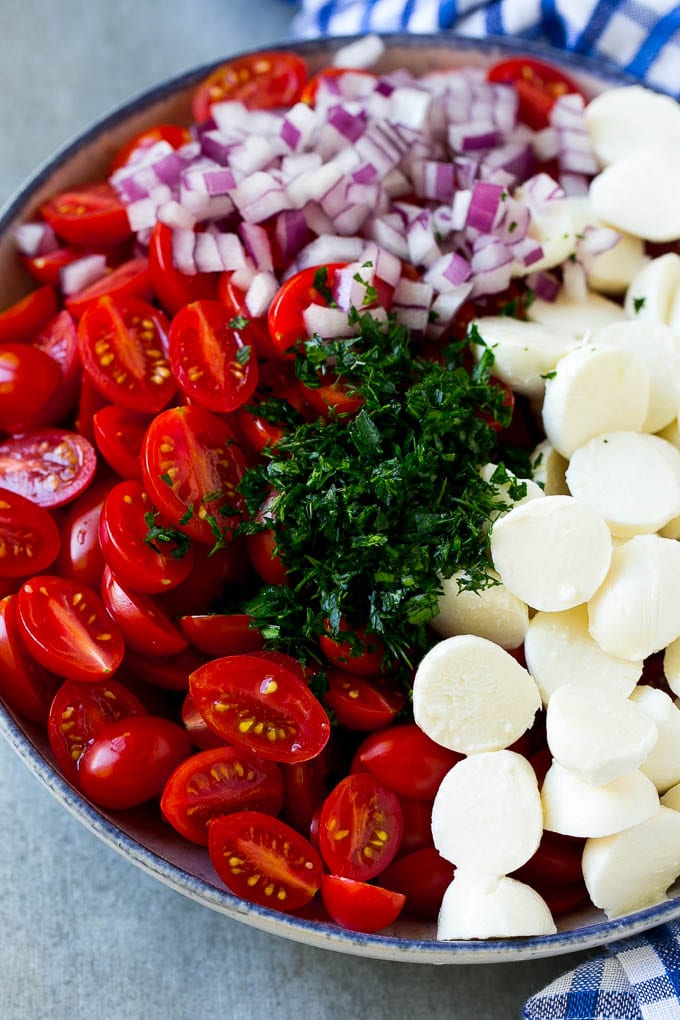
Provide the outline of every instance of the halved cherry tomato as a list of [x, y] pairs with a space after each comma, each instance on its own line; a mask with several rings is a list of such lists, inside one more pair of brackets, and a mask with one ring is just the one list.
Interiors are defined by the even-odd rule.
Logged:
[[269, 109], [291, 106], [299, 100], [302, 88], [307, 78], [307, 69], [303, 60], [293, 53], [273, 51], [238, 57], [221, 65], [213, 71], [194, 93], [192, 107], [194, 119], [200, 123], [209, 118], [212, 104], [225, 101], [239, 101], [251, 109]]
[[405, 692], [383, 677], [364, 678], [344, 670], [336, 669], [327, 671], [329, 686], [324, 695], [324, 704], [332, 709], [338, 722], [349, 729], [361, 731], [377, 730], [389, 725], [403, 708], [406, 700]]
[[347, 74], [354, 76], [360, 76], [375, 81], [376, 75], [366, 70], [340, 67], [329, 67], [324, 69], [308, 79], [302, 90], [299, 101], [314, 107], [317, 92], [320, 84], [332, 81]]
[[385, 663], [385, 650], [383, 642], [377, 635], [367, 634], [364, 627], [351, 628], [347, 622], [342, 620], [339, 628], [341, 632], [352, 632], [356, 643], [349, 641], [339, 641], [326, 634], [320, 636], [319, 641], [320, 647], [329, 662], [343, 670], [363, 676], [378, 676]]
[[57, 248], [47, 253], [30, 258], [24, 257], [22, 261], [33, 277], [39, 282], [56, 288], [60, 286], [62, 269], [90, 252], [71, 246]]
[[0, 444], [0, 477], [5, 488], [24, 496], [32, 502], [47, 508], [56, 508], [74, 499], [91, 483], [96, 467], [96, 454], [90, 443], [82, 435], [58, 429], [41, 429], [7, 439]]
[[124, 684], [114, 679], [98, 683], [86, 684], [70, 680], [64, 681], [55, 695], [49, 710], [47, 733], [51, 749], [60, 768], [66, 777], [77, 784], [80, 759], [86, 748], [99, 733], [104, 725], [132, 715], [147, 714], [143, 704]]
[[280, 353], [273, 343], [269, 335], [266, 316], [256, 317], [251, 316], [245, 303], [245, 292], [235, 286], [232, 280], [233, 273], [227, 272], [220, 275], [218, 287], [218, 301], [225, 306], [230, 319], [242, 319], [246, 323], [239, 329], [244, 344], [252, 347], [258, 358], [278, 358]]
[[96, 248], [107, 247], [126, 240], [132, 236], [126, 209], [114, 190], [108, 183], [84, 184], [52, 197], [40, 207], [40, 214], [53, 228], [59, 237], [71, 244]]
[[81, 364], [78, 346], [76, 324], [69, 312], [64, 310], [51, 319], [32, 339], [32, 344], [55, 361], [60, 370], [61, 381], [55, 393], [40, 409], [40, 425], [54, 426], [64, 420], [73, 410], [77, 402], [80, 388]]
[[204, 664], [206, 659], [190, 646], [175, 654], [164, 656], [145, 655], [129, 647], [125, 651], [124, 666], [125, 670], [138, 681], [154, 687], [172, 691], [188, 691], [190, 674]]
[[[260, 578], [268, 584], [282, 585], [287, 583], [287, 571], [278, 553], [274, 529], [268, 529], [246, 536], [246, 546], [251, 564]], [[262, 523], [271, 519], [271, 506], [276, 495], [271, 495], [266, 499], [255, 518], [258, 523]]]
[[109, 404], [95, 412], [93, 418], [94, 439], [99, 452], [113, 470], [124, 479], [141, 481], [142, 473], [140, 455], [144, 436], [152, 418], [148, 415]]
[[246, 471], [246, 460], [226, 422], [211, 412], [194, 406], [172, 408], [158, 415], [149, 427], [142, 447], [142, 470], [145, 487], [154, 503], [167, 519], [199, 542], [214, 544], [217, 538], [234, 527], [244, 502], [235, 489]]
[[191, 140], [192, 136], [188, 128], [179, 125], [162, 123], [143, 130], [134, 136], [119, 149], [112, 162], [111, 168], [112, 172], [134, 162], [148, 150], [161, 141], [167, 142], [174, 149], [180, 148]]
[[94, 439], [93, 419], [96, 412], [107, 405], [107, 400], [98, 390], [87, 373], [83, 372], [81, 378], [80, 392], [76, 417], [76, 427], [79, 433], [91, 441]]
[[125, 640], [125, 644], [134, 650], [149, 656], [173, 656], [184, 650], [189, 644], [176, 626], [172, 622], [159, 602], [152, 596], [125, 588], [119, 581], [107, 565], [103, 572], [101, 588], [103, 602], [109, 615], [117, 624]]
[[0, 600], [0, 694], [11, 707], [34, 722], [43, 723], [47, 720], [50, 703], [60, 684], [62, 679], [42, 667], [27, 651], [22, 640], [16, 610], [16, 595], [12, 594]]
[[236, 614], [217, 613], [213, 614], [198, 614], [181, 616], [178, 621], [180, 627], [186, 638], [198, 649], [208, 655], [215, 657], [245, 653], [256, 652], [263, 648], [264, 640], [259, 630], [251, 626], [252, 618], [246, 614]]
[[341, 780], [326, 798], [320, 814], [318, 836], [321, 855], [330, 872], [344, 877], [365, 881], [378, 875], [396, 856], [403, 833], [403, 815], [399, 799], [394, 791], [385, 786], [369, 773], [353, 773]]
[[61, 547], [55, 565], [55, 572], [61, 576], [96, 589], [99, 585], [105, 563], [99, 542], [99, 519], [105, 496], [114, 483], [114, 479], [103, 479], [94, 483], [69, 506], [61, 524]]
[[149, 302], [153, 296], [153, 286], [147, 258], [139, 256], [128, 260], [110, 271], [88, 287], [65, 299], [66, 309], [78, 319], [90, 305], [99, 298], [106, 295], [116, 298], [134, 297]]
[[296, 675], [278, 665], [255, 655], [246, 654], [228, 656], [213, 660], [193, 673], [190, 679], [190, 690], [196, 706], [210, 727], [224, 739], [266, 758], [285, 763], [303, 761], [315, 757], [327, 743], [330, 733], [330, 725], [326, 713], [307, 685]]
[[133, 298], [118, 298], [103, 296], [85, 309], [78, 326], [78, 340], [83, 366], [99, 391], [109, 400], [118, 405], [134, 411], [158, 412], [171, 400], [177, 388], [170, 366], [163, 349], [169, 325], [163, 313], [146, 302]]
[[208, 848], [211, 861], [220, 878], [231, 892], [245, 900], [276, 909], [288, 911], [302, 907], [313, 898], [321, 886], [323, 867], [319, 854], [305, 838], [283, 822], [269, 815], [255, 811], [242, 811], [216, 818], [210, 823]]
[[324, 375], [321, 385], [317, 387], [313, 387], [301, 384], [300, 387], [302, 395], [318, 414], [325, 419], [333, 417], [347, 417], [356, 413], [364, 405], [364, 397], [354, 392], [343, 379], [332, 377], [328, 379]]
[[29, 340], [51, 319], [56, 315], [59, 310], [55, 290], [50, 286], [42, 286], [28, 294], [0, 313], [0, 342], [19, 343]]
[[46, 668], [66, 678], [86, 682], [97, 682], [108, 678], [119, 668], [124, 652], [123, 638], [120, 630], [107, 614], [100, 599], [92, 589], [69, 580], [52, 575], [37, 575], [22, 585], [17, 596], [17, 613], [22, 638], [31, 654]]
[[160, 795], [167, 780], [177, 766], [191, 754], [191, 739], [184, 729], [166, 718], [144, 714], [128, 716], [103, 726], [81, 757], [79, 767], [79, 782], [84, 794], [99, 806], [120, 810], [134, 807]]
[[401, 842], [396, 857], [399, 858], [403, 856], [434, 845], [431, 824], [433, 802], [429, 800], [417, 800], [400, 795], [400, 802], [404, 819], [404, 830]]
[[444, 893], [454, 877], [454, 865], [442, 858], [434, 847], [428, 847], [410, 853], [393, 861], [381, 875], [380, 881], [387, 887], [403, 894], [406, 898], [404, 911], [413, 916], [429, 920], [437, 920]]
[[169, 333], [169, 357], [173, 372], [181, 390], [192, 402], [215, 412], [231, 412], [247, 402], [257, 385], [258, 367], [256, 355], [243, 339], [240, 329], [231, 325], [233, 320], [221, 302], [202, 300], [184, 306], [173, 318]]
[[[210, 729], [193, 702], [190, 691], [187, 690], [182, 706], [181, 716], [183, 725], [189, 734], [195, 746], [203, 750], [209, 750], [225, 746], [225, 741]], [[188, 675], [187, 677], [187, 688], [188, 686]]]
[[0, 488], [0, 577], [23, 577], [44, 571], [56, 559], [60, 546], [59, 530], [51, 514], [45, 509], [8, 489]]
[[436, 744], [416, 724], [405, 724], [369, 735], [358, 748], [354, 758], [357, 763], [367, 769], [383, 783], [403, 796], [418, 800], [433, 800], [446, 773], [461, 759], [462, 755]]
[[152, 231], [148, 249], [149, 266], [153, 286], [159, 302], [169, 313], [174, 314], [186, 304], [201, 299], [215, 299], [217, 290], [217, 274], [199, 273], [190, 277], [181, 273], [174, 267], [172, 243], [172, 230], [165, 224], [158, 221]]
[[307, 338], [308, 334], [304, 324], [303, 313], [311, 304], [327, 304], [333, 286], [336, 270], [344, 268], [345, 263], [331, 263], [323, 266], [312, 266], [293, 275], [283, 284], [274, 297], [268, 312], [268, 330], [273, 343], [279, 354], [291, 357], [291, 349], [297, 345], [298, 340]]
[[[124, 481], [113, 487], [106, 496], [100, 518], [99, 533], [100, 543], [105, 560], [122, 584], [133, 591], [149, 594], [157, 594], [175, 587], [187, 578], [193, 567], [194, 552], [190, 543], [179, 557], [173, 554], [180, 551], [175, 541], [162, 542], [158, 539], [150, 543], [145, 540], [150, 529], [145, 516], [154, 512], [149, 498], [137, 481]], [[155, 525], [162, 527], [163, 521], [154, 516]]]
[[323, 903], [333, 920], [344, 928], [354, 931], [369, 933], [380, 931], [394, 922], [401, 912], [406, 902], [405, 894], [349, 878], [333, 875], [324, 875], [321, 884], [321, 892]]
[[205, 613], [210, 611], [227, 585], [244, 583], [248, 574], [248, 563], [242, 539], [231, 540], [226, 546], [213, 550], [208, 544], [196, 543], [194, 566], [190, 575], [182, 584], [159, 597], [165, 609], [172, 618], [193, 613]]
[[209, 825], [213, 818], [239, 811], [257, 811], [277, 816], [283, 803], [284, 789], [280, 767], [276, 764], [232, 746], [226, 746], [196, 753], [180, 764], [166, 782], [161, 799], [161, 809], [168, 822], [182, 835], [196, 844], [207, 846]]
[[42, 351], [27, 343], [0, 343], [0, 429], [10, 433], [23, 432], [43, 424], [42, 414], [44, 406], [52, 399], [61, 383], [61, 372], [56, 362]]
[[487, 72], [487, 79], [492, 82], [507, 83], [513, 84], [519, 96], [519, 118], [534, 129], [540, 129], [549, 125], [549, 113], [556, 100], [561, 96], [570, 93], [583, 94], [576, 83], [566, 74], [551, 64], [531, 57], [517, 57], [507, 59], [493, 65]]
[[329, 790], [326, 782], [331, 768], [332, 746], [330, 742], [316, 757], [304, 762], [281, 765], [285, 790], [285, 798], [283, 816], [287, 822], [304, 835], [308, 835], [315, 813], [320, 810]]

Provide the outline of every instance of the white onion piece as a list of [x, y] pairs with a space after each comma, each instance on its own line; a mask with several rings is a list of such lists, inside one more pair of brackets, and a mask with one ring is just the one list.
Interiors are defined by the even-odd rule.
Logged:
[[280, 286], [276, 276], [270, 272], [260, 272], [255, 274], [246, 293], [244, 301], [249, 313], [254, 319], [266, 314], [273, 298]]
[[13, 235], [15, 243], [19, 252], [30, 258], [46, 254], [57, 249], [59, 245], [53, 228], [45, 222], [28, 222], [19, 225], [14, 230]]
[[60, 288], [62, 293], [66, 296], [78, 293], [103, 277], [107, 271], [106, 257], [102, 254], [92, 254], [83, 256], [64, 266], [59, 270]]

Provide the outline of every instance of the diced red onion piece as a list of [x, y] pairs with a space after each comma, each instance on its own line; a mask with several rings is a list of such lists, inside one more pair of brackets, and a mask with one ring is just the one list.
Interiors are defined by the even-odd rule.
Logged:
[[365, 183], [376, 179], [382, 179], [392, 170], [397, 167], [407, 150], [407, 145], [388, 121], [372, 121], [368, 126], [355, 145], [355, 152], [359, 159], [359, 167], [353, 173], [354, 180], [358, 183]]
[[320, 201], [335, 185], [343, 176], [343, 168], [333, 161], [322, 165], [315, 170], [311, 170], [301, 174], [287, 185], [287, 192], [292, 207], [301, 208], [311, 201]]
[[509, 286], [511, 278], [511, 263], [491, 269], [482, 271], [475, 273], [471, 295], [473, 298], [503, 292]]
[[307, 152], [303, 153], [297, 153], [285, 156], [281, 162], [281, 172], [286, 183], [305, 173], [318, 168], [322, 165], [322, 160], [320, 154], [316, 152]]
[[492, 228], [494, 235], [507, 244], [512, 244], [521, 240], [526, 236], [529, 226], [531, 217], [528, 207], [523, 203], [513, 198], [508, 195], [504, 201], [500, 202]]
[[489, 180], [492, 171], [504, 171], [510, 176], [505, 182], [495, 179], [498, 183], [502, 183], [515, 185], [524, 181], [534, 173], [535, 167], [535, 160], [533, 151], [529, 142], [523, 141], [510, 141], [492, 150], [484, 155], [481, 165], [482, 176]]
[[169, 201], [161, 204], [157, 209], [156, 215], [158, 220], [163, 223], [172, 228], [180, 228], [192, 230], [196, 221], [194, 214], [178, 201], [173, 199]]
[[272, 301], [280, 286], [278, 280], [274, 274], [269, 272], [261, 272], [255, 274], [246, 293], [244, 301], [250, 315], [255, 318], [264, 316], [267, 312]]
[[563, 266], [562, 279], [564, 293], [568, 300], [578, 303], [582, 303], [586, 301], [588, 293], [587, 279], [585, 269], [579, 262], [573, 261], [566, 261]]
[[466, 225], [487, 233], [491, 231], [501, 198], [505, 193], [503, 186], [488, 182], [478, 181], [474, 185], [466, 219]]
[[546, 162], [557, 157], [559, 150], [559, 139], [557, 131], [554, 127], [550, 126], [535, 132], [531, 143], [536, 159], [540, 162]]
[[334, 298], [339, 308], [346, 313], [353, 307], [360, 309], [365, 308], [373, 302], [367, 289], [373, 287], [375, 276], [375, 266], [356, 261], [336, 271], [333, 290]]
[[385, 45], [382, 39], [377, 34], [370, 34], [362, 37], [356, 41], [341, 47], [335, 52], [332, 61], [332, 65], [338, 67], [363, 69], [371, 67], [376, 63], [385, 50]]
[[422, 160], [413, 168], [416, 194], [422, 198], [442, 202], [451, 201], [455, 190], [454, 167], [452, 162], [446, 162], [430, 160]]
[[233, 272], [230, 281], [233, 285], [244, 292], [248, 290], [252, 283], [256, 274], [254, 267], [250, 259], [246, 258], [246, 264], [240, 269]]
[[263, 227], [253, 223], [241, 223], [238, 229], [246, 251], [250, 257], [256, 270], [260, 272], [273, 272], [273, 262], [271, 246], [267, 232]]
[[451, 222], [451, 230], [456, 231], [463, 230], [466, 225], [470, 206], [472, 198], [472, 190], [457, 190], [453, 200], [451, 212], [452, 217]]
[[433, 295], [433, 289], [431, 285], [425, 282], [415, 281], [402, 277], [394, 290], [391, 310], [394, 314], [398, 322], [417, 334], [424, 334], [428, 323], [429, 311]]
[[154, 226], [157, 219], [157, 204], [152, 197], [145, 197], [137, 200], [126, 205], [126, 211], [130, 228], [135, 233], [145, 229], [150, 229]]
[[308, 234], [308, 229], [303, 210], [284, 210], [276, 217], [275, 232], [275, 238], [283, 256], [286, 260], [290, 260], [297, 255], [306, 242]]
[[257, 171], [248, 177], [244, 178], [232, 192], [231, 196], [243, 219], [249, 222], [261, 222], [287, 208], [291, 208], [293, 204], [284, 190], [269, 173], [262, 171]]
[[366, 127], [367, 118], [363, 111], [357, 114], [353, 113], [345, 106], [339, 104], [331, 107], [328, 111], [327, 116], [328, 123], [337, 130], [344, 139], [351, 144], [355, 143], [363, 133]]
[[302, 312], [307, 338], [318, 335], [327, 340], [348, 336], [355, 332], [354, 328], [349, 325], [347, 309], [329, 307], [325, 305], [313, 303]]
[[522, 192], [523, 200], [527, 201], [530, 207], [540, 208], [544, 203], [565, 197], [564, 190], [552, 177], [545, 173], [541, 172], [528, 179], [522, 186]]
[[388, 213], [384, 215], [369, 217], [365, 230], [370, 239], [401, 260], [408, 261], [409, 254], [403, 225], [396, 226]]
[[399, 169], [395, 168], [386, 175], [381, 182], [383, 190], [387, 196], [396, 198], [410, 193], [412, 189], [412, 185], [408, 177]]
[[219, 252], [216, 235], [208, 232], [201, 232], [196, 234], [194, 249], [194, 260], [197, 271], [201, 273], [220, 272], [225, 268]]
[[189, 230], [180, 228], [175, 228], [172, 233], [172, 244], [173, 260], [174, 264], [179, 271], [187, 275], [195, 275], [197, 271], [194, 259], [194, 251], [196, 236], [193, 230]]
[[201, 150], [204, 156], [225, 167], [228, 164], [230, 155], [233, 148], [240, 143], [240, 139], [236, 140], [223, 132], [216, 129], [202, 134], [201, 141]]
[[64, 266], [59, 270], [60, 289], [65, 296], [76, 294], [103, 277], [107, 271], [106, 257], [102, 254], [93, 254], [83, 256]]
[[222, 265], [223, 271], [236, 271], [243, 270], [252, 265], [247, 258], [241, 241], [235, 233], [231, 232], [219, 232], [214, 235], [219, 255]]
[[432, 103], [432, 96], [421, 85], [414, 85], [402, 85], [393, 90], [390, 99], [390, 120], [395, 124], [401, 125], [422, 132], [426, 127]]
[[558, 132], [558, 158], [561, 172], [589, 175], [598, 173], [599, 167], [592, 145], [589, 132], [584, 118], [585, 101], [580, 95], [573, 93], [558, 97], [550, 111], [549, 117], [551, 126]]
[[526, 281], [527, 285], [535, 294], [539, 298], [552, 304], [558, 297], [560, 290], [560, 281], [551, 273], [544, 271], [538, 271], [527, 276]]
[[296, 261], [298, 270], [313, 266], [342, 262], [349, 262], [358, 260], [365, 246], [365, 241], [358, 237], [340, 237], [333, 235], [321, 235], [300, 251]]
[[576, 245], [577, 255], [580, 260], [584, 257], [597, 256], [612, 249], [621, 239], [621, 234], [612, 228], [587, 226], [578, 240]]
[[468, 280], [472, 271], [470, 263], [455, 252], [443, 255], [429, 267], [423, 278], [427, 282], [431, 284], [438, 293], [449, 293]]
[[357, 234], [371, 213], [371, 206], [368, 204], [354, 204], [350, 203], [347, 207], [336, 215], [333, 219], [333, 226], [337, 233], [341, 235], [352, 236]]
[[309, 230], [313, 233], [319, 236], [325, 235], [331, 237], [334, 233], [334, 226], [332, 221], [317, 202], [308, 202], [304, 207], [302, 211]]
[[362, 264], [371, 263], [375, 270], [375, 276], [394, 288], [399, 281], [402, 271], [401, 260], [385, 249], [371, 242], [364, 249], [359, 260]]
[[565, 173], [559, 175], [560, 184], [565, 194], [570, 197], [585, 196], [589, 193], [589, 177], [581, 173]]
[[463, 124], [450, 124], [448, 130], [448, 141], [451, 148], [454, 152], [465, 153], [489, 149], [498, 144], [501, 139], [501, 132], [491, 121], [482, 121]]
[[15, 228], [13, 234], [15, 243], [20, 253], [30, 258], [50, 253], [60, 246], [52, 226], [44, 222], [35, 221], [21, 224]]
[[473, 283], [469, 281], [460, 284], [445, 293], [438, 293], [432, 303], [426, 332], [427, 336], [435, 339], [440, 337], [447, 331], [460, 308], [472, 292]]
[[527, 236], [507, 245], [515, 262], [521, 263], [524, 267], [528, 267], [543, 258], [544, 252], [542, 245], [534, 238]]
[[424, 210], [412, 220], [408, 227], [406, 237], [410, 263], [415, 266], [429, 266], [442, 254], [435, 238], [432, 223], [432, 218], [429, 210]]
[[270, 167], [275, 157], [274, 149], [268, 139], [253, 135], [249, 135], [244, 141], [232, 148], [229, 154], [229, 166], [240, 174], [247, 176]]

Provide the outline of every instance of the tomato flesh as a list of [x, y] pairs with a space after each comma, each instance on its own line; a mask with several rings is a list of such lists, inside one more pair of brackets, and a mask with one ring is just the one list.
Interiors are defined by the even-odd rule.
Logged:
[[103, 602], [109, 615], [117, 624], [124, 639], [126, 646], [142, 654], [152, 656], [173, 656], [186, 649], [188, 643], [178, 628], [174, 625], [160, 602], [151, 595], [125, 588], [107, 565], [103, 572], [101, 588]]
[[50, 512], [8, 489], [0, 488], [0, 577], [25, 577], [31, 574], [40, 573], [50, 566], [57, 556], [60, 546], [59, 530]]
[[290, 106], [298, 101], [307, 76], [307, 69], [303, 60], [295, 54], [284, 52], [273, 51], [239, 57], [223, 64], [210, 74], [194, 93], [192, 108], [194, 119], [199, 123], [208, 119], [213, 103], [238, 100], [251, 109], [269, 109]]
[[399, 800], [394, 792], [381, 784], [369, 773], [356, 773], [346, 777], [337, 784], [326, 799], [320, 814], [318, 835], [320, 852], [326, 865], [334, 874], [365, 882], [377, 875], [395, 858], [403, 833], [403, 814]]
[[56, 362], [44, 352], [30, 345], [5, 343], [0, 345], [0, 429], [9, 432], [24, 432], [43, 423], [43, 409], [54, 396], [61, 382], [61, 372]]
[[487, 79], [492, 82], [509, 83], [515, 87], [519, 100], [519, 118], [531, 127], [538, 130], [548, 125], [550, 111], [555, 102], [560, 96], [572, 93], [582, 94], [574, 81], [561, 70], [546, 62], [527, 57], [518, 57], [501, 61], [493, 65], [487, 73]]
[[12, 594], [0, 600], [0, 694], [11, 707], [30, 720], [42, 724], [47, 720], [49, 705], [62, 680], [43, 667], [29, 654], [24, 645], [16, 610], [16, 595]]
[[186, 615], [179, 619], [179, 625], [186, 638], [198, 649], [208, 655], [216, 657], [259, 651], [264, 645], [264, 640], [260, 632], [251, 626], [252, 618], [247, 614], [226, 614], [217, 613], [211, 614]]
[[345, 670], [328, 670], [329, 687], [324, 696], [324, 703], [332, 709], [338, 722], [350, 729], [361, 731], [369, 731], [381, 729], [389, 725], [403, 708], [406, 700], [405, 692], [399, 689], [385, 678], [379, 677], [368, 679], [353, 674]]
[[406, 901], [404, 894], [374, 885], [344, 877], [333, 875], [323, 875], [321, 893], [324, 905], [332, 918], [344, 928], [354, 931], [369, 933], [378, 932], [394, 922], [401, 912]]
[[109, 404], [95, 412], [92, 420], [94, 440], [101, 455], [113, 470], [124, 479], [141, 481], [142, 474], [140, 456], [144, 436], [152, 419], [148, 415]]
[[31, 292], [0, 313], [0, 342], [17, 343], [29, 340], [52, 318], [57, 314], [58, 310], [56, 294], [52, 286], [45, 285]]
[[139, 256], [129, 260], [109, 271], [101, 278], [88, 287], [65, 299], [66, 309], [78, 319], [90, 305], [104, 295], [115, 297], [133, 297], [149, 302], [153, 296], [153, 287], [147, 258]]
[[42, 205], [40, 211], [42, 218], [52, 226], [58, 236], [74, 245], [98, 247], [107, 247], [129, 239], [132, 235], [126, 209], [108, 182], [88, 185], [82, 185], [76, 189], [58, 194]]

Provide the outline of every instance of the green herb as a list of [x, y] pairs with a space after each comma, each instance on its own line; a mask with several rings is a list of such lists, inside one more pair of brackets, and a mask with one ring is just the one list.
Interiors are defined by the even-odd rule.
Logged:
[[329, 306], [334, 307], [336, 306], [331, 289], [328, 282], [328, 268], [325, 266], [320, 266], [314, 274], [313, 283], [314, 288], [327, 303]]
[[369, 283], [357, 271], [354, 275], [353, 279], [365, 288], [364, 295], [362, 301], [363, 306], [372, 304], [377, 298], [377, 289]]
[[[188, 536], [176, 528], [156, 525], [157, 511], [150, 511], [144, 514], [144, 518], [148, 531], [143, 540], [157, 552], [175, 559], [181, 559], [188, 552], [190, 545], [190, 540]], [[161, 546], [171, 544], [175, 547], [171, 549], [165, 549]], [[179, 523], [185, 523], [183, 517]]]
[[169, 473], [164, 473], [159, 475], [159, 479], [166, 485], [169, 487], [173, 487], [173, 482], [171, 477]]
[[236, 350], [235, 358], [238, 364], [242, 366], [248, 364], [249, 360], [250, 362], [252, 348], [250, 346], [246, 345]]
[[540, 375], [540, 378], [546, 380], [550, 380], [555, 378], [557, 374], [557, 370], [553, 370], [546, 373]]
[[508, 229], [508, 233], [513, 233], [516, 229], [518, 225], [517, 221], [513, 221], [509, 224]]
[[642, 310], [645, 305], [646, 301], [646, 297], [638, 297], [633, 299], [633, 303], [634, 311], [637, 314]]
[[242, 315], [237, 315], [230, 320], [228, 324], [228, 328], [235, 330], [242, 330], [246, 328], [249, 324], [250, 320]]

